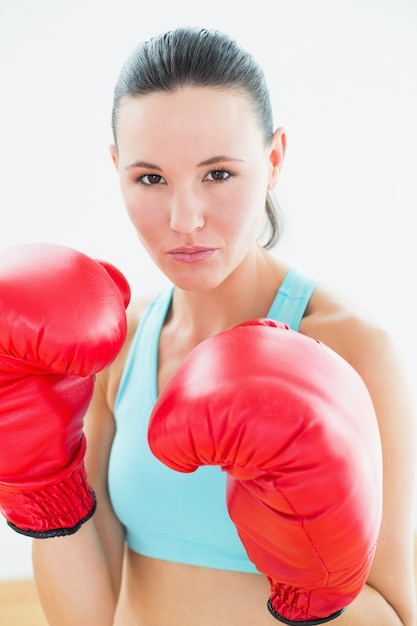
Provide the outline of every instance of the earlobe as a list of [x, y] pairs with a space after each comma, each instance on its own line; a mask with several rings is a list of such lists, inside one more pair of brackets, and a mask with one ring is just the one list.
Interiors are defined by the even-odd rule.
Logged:
[[271, 144], [271, 149], [269, 157], [270, 158], [271, 168], [268, 189], [270, 190], [274, 188], [278, 179], [279, 174], [282, 168], [284, 160], [286, 147], [286, 136], [283, 128], [280, 127], [274, 132]]

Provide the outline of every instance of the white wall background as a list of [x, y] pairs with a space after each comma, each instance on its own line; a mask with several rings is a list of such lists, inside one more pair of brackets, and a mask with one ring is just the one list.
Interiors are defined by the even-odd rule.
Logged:
[[[254, 53], [267, 72], [274, 104], [275, 122], [287, 129], [289, 148], [278, 194], [287, 216], [287, 233], [276, 253], [355, 298], [394, 332], [407, 360], [412, 381], [417, 377], [416, 213], [417, 203], [417, 0], [258, 0], [251, 2], [216, 0], [204, 4], [191, 0], [161, 0], [155, 4], [129, 0], [0, 0], [0, 248], [31, 241], [48, 241], [70, 245], [90, 254], [106, 258], [124, 270], [137, 294], [164, 284], [164, 279], [146, 258], [125, 215], [107, 148], [111, 140], [110, 115], [113, 86], [123, 60], [138, 41], [175, 26], [189, 24], [216, 27], [227, 31]], [[0, 580], [31, 576], [30, 540], [13, 533], [0, 518]], [[0, 444], [0, 454], [7, 454]]]

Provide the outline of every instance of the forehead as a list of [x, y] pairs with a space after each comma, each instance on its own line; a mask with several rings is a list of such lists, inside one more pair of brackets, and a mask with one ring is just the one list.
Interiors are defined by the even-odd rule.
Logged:
[[157, 142], [168, 136], [174, 141], [186, 141], [188, 137], [194, 140], [198, 137], [206, 140], [211, 136], [231, 140], [240, 137], [262, 136], [250, 98], [247, 94], [230, 89], [207, 87], [186, 86], [171, 92], [158, 91], [142, 96], [124, 98], [120, 104], [117, 120], [117, 143], [123, 142], [135, 136], [143, 142], [150, 141]]

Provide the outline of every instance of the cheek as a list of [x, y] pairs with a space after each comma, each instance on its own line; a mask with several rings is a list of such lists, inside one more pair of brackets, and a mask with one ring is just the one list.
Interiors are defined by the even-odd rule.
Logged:
[[220, 211], [221, 217], [226, 223], [231, 232], [256, 239], [259, 233], [265, 211], [266, 190], [248, 185], [232, 198], [230, 204], [230, 211]]
[[127, 210], [128, 216], [139, 238], [144, 244], [153, 242], [160, 238], [161, 228], [160, 222], [154, 218], [155, 212], [143, 209], [139, 211], [137, 207], [129, 207], [128, 205]]
[[124, 203], [128, 216], [139, 236], [145, 238], [151, 237], [157, 235], [161, 223], [160, 219], [161, 213], [152, 206], [152, 202], [144, 196], [144, 194], [138, 192], [137, 188], [133, 186], [127, 186], [122, 192]]

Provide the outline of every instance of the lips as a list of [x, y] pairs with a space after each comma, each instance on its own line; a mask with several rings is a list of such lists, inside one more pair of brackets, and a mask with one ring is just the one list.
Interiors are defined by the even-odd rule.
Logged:
[[212, 248], [196, 246], [190, 247], [181, 247], [173, 249], [168, 252], [168, 256], [174, 260], [183, 263], [197, 263], [202, 262], [208, 259], [215, 253], [216, 249]]

